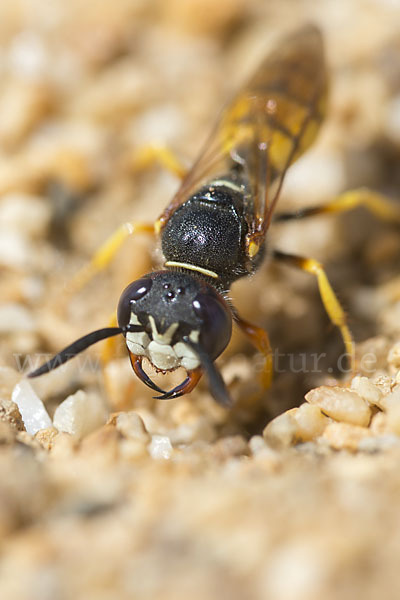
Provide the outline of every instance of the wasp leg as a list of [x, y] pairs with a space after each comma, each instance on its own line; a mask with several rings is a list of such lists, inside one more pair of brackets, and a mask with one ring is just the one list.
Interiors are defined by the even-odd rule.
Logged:
[[[117, 341], [116, 337], [111, 337], [106, 339], [101, 346], [100, 357], [101, 367], [105, 389], [107, 398], [111, 400], [113, 397], [113, 390], [112, 379], [108, 369], [108, 365], [115, 357], [117, 353], [116, 351], [117, 347]], [[113, 327], [118, 326], [116, 312], [115, 311], [109, 319], [108, 326]]]
[[271, 385], [273, 374], [273, 356], [268, 334], [265, 330], [243, 319], [235, 313], [235, 321], [240, 328], [246, 335], [254, 346], [264, 357], [264, 363], [261, 376], [261, 383], [264, 389], [268, 389]]
[[202, 375], [202, 368], [198, 368], [188, 372], [187, 378], [180, 384], [168, 392], [164, 393], [160, 396], [156, 396], [155, 399], [162, 399], [160, 400], [169, 399], [174, 399], [186, 394], [190, 393], [195, 387], [199, 381]]
[[135, 222], [126, 222], [119, 227], [100, 247], [95, 253], [90, 262], [83, 267], [73, 278], [67, 287], [66, 293], [66, 297], [73, 295], [83, 288], [91, 279], [108, 266], [123, 243], [129, 236], [138, 233], [145, 233], [155, 235], [154, 224]]
[[321, 263], [314, 259], [284, 253], [280, 251], [274, 251], [273, 258], [312, 274], [317, 278], [320, 295], [325, 309], [332, 323], [339, 328], [344, 344], [346, 353], [349, 358], [351, 372], [355, 373], [356, 368], [355, 361], [355, 344], [349, 328], [347, 324], [346, 315], [330, 283]]
[[154, 391], [164, 395], [167, 393], [155, 384], [149, 377], [145, 372], [142, 367], [142, 363], [143, 357], [135, 355], [129, 352], [131, 364], [134, 371], [138, 378], [146, 385]]
[[128, 158], [130, 168], [135, 172], [145, 170], [158, 163], [164, 168], [181, 180], [186, 176], [187, 169], [170, 149], [164, 146], [152, 145], [146, 145], [139, 150], [131, 154]]
[[[105, 339], [101, 349], [100, 358], [102, 366], [106, 365], [115, 357], [117, 344], [116, 337]], [[118, 325], [117, 319], [116, 312], [114, 311], [108, 322], [108, 327], [117, 327]]]
[[274, 219], [274, 222], [282, 222], [316, 215], [342, 213], [362, 205], [366, 208], [374, 215], [380, 219], [400, 224], [400, 204], [389, 200], [387, 197], [366, 188], [360, 188], [342, 193], [331, 201], [324, 205], [320, 205], [299, 210], [300, 211], [277, 214]]

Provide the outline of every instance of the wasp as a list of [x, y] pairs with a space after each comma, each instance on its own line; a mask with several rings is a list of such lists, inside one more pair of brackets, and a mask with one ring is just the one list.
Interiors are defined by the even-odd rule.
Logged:
[[[262, 379], [263, 386], [268, 387], [272, 373], [272, 352], [266, 331], [242, 319], [228, 298], [229, 289], [235, 280], [251, 275], [259, 268], [267, 253], [266, 234], [272, 222], [342, 211], [362, 203], [380, 216], [399, 219], [398, 210], [377, 194], [362, 189], [345, 193], [326, 205], [273, 216], [287, 169], [309, 148], [316, 137], [326, 111], [328, 83], [322, 36], [317, 27], [309, 25], [286, 37], [276, 49], [266, 57], [245, 87], [228, 103], [197, 161], [184, 178], [178, 192], [152, 227], [160, 241], [165, 263], [162, 269], [144, 275], [125, 289], [120, 298], [117, 311], [118, 327], [109, 327], [95, 331], [77, 340], [28, 376], [35, 377], [52, 370], [99, 340], [120, 334], [124, 335], [133, 369], [140, 380], [158, 394], [159, 399], [176, 398], [193, 390], [204, 372], [207, 377], [210, 391], [215, 401], [224, 406], [231, 406], [231, 397], [215, 361], [230, 342], [233, 322], [240, 327], [265, 358]], [[343, 311], [320, 263], [314, 259], [291, 255], [276, 250], [269, 253], [272, 258], [292, 264], [316, 276], [323, 304], [331, 320], [340, 330], [350, 361], [354, 363], [353, 340]], [[151, 380], [141, 365], [145, 357], [159, 371], [166, 372], [183, 366], [187, 373], [186, 379], [170, 391], [163, 390]]]

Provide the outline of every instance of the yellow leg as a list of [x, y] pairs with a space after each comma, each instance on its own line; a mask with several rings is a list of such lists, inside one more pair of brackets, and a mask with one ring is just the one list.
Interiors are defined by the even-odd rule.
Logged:
[[268, 389], [271, 385], [273, 374], [273, 356], [268, 334], [265, 330], [246, 321], [237, 315], [235, 315], [235, 321], [241, 329], [249, 338], [251, 342], [255, 347], [264, 357], [264, 363], [261, 375], [261, 384], [264, 389]]
[[348, 356], [352, 373], [355, 374], [355, 344], [353, 338], [346, 321], [346, 315], [329, 281], [321, 263], [313, 259], [283, 253], [279, 251], [275, 251], [273, 257], [278, 260], [299, 268], [314, 275], [317, 279], [320, 295], [326, 311], [332, 323], [338, 327], [342, 336], [346, 352]]
[[[116, 353], [117, 336], [113, 337], [110, 337], [104, 340], [102, 344], [101, 353], [100, 357], [103, 367], [108, 363], [115, 357]], [[117, 316], [115, 310], [114, 312], [109, 320], [107, 327], [118, 327]]]
[[148, 145], [135, 152], [132, 152], [128, 160], [130, 168], [135, 172], [147, 169], [158, 163], [181, 180], [185, 177], [187, 170], [181, 162], [169, 148], [162, 146], [152, 145]]
[[383, 195], [366, 188], [361, 188], [348, 191], [341, 194], [326, 204], [308, 208], [291, 213], [283, 213], [276, 215], [275, 222], [280, 222], [298, 218], [303, 218], [316, 215], [342, 213], [359, 206], [363, 206], [380, 219], [400, 224], [400, 203], [391, 201]]
[[[100, 357], [104, 386], [106, 395], [113, 410], [128, 410], [131, 406], [131, 401], [135, 380], [133, 377], [129, 379], [128, 383], [122, 394], [122, 397], [115, 395], [116, 389], [116, 385], [107, 367], [112, 360], [117, 356], [117, 345], [120, 339], [120, 336], [106, 338], [102, 344]], [[114, 312], [109, 321], [109, 327], [113, 327], [118, 326], [116, 312]]]
[[100, 247], [96, 252], [90, 262], [86, 265], [77, 273], [68, 286], [67, 291], [67, 295], [73, 295], [81, 289], [96, 275], [108, 266], [123, 243], [130, 235], [138, 233], [145, 233], [155, 235], [154, 224], [133, 222], [128, 222], [121, 225]]

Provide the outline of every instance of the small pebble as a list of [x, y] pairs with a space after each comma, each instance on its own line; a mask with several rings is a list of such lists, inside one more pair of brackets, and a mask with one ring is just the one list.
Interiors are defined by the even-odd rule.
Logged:
[[386, 433], [388, 429], [387, 422], [387, 418], [386, 414], [382, 412], [378, 412], [373, 416], [371, 421], [370, 428], [371, 433], [377, 436], [382, 435]]
[[296, 434], [296, 436], [300, 441], [304, 442], [312, 440], [321, 434], [330, 421], [328, 417], [323, 414], [318, 406], [306, 403], [303, 403], [301, 406], [293, 411], [293, 415], [298, 427]]
[[268, 448], [263, 437], [259, 435], [255, 435], [250, 438], [249, 443], [249, 447], [253, 455], [256, 455], [260, 453], [260, 452], [264, 452]]
[[54, 441], [58, 435], [60, 435], [59, 431], [54, 427], [49, 428], [40, 430], [36, 433], [35, 438], [40, 444], [44, 448], [47, 450], [51, 450], [54, 444]]
[[141, 417], [134, 411], [122, 412], [116, 416], [116, 428], [124, 437], [142, 442], [148, 444], [151, 440], [151, 436], [147, 431], [144, 423]]
[[378, 387], [378, 388], [384, 396], [391, 393], [393, 388], [393, 381], [392, 377], [389, 376], [384, 374], [379, 374], [374, 380], [374, 385]]
[[207, 418], [199, 416], [199, 417], [191, 422], [184, 423], [169, 431], [170, 440], [174, 445], [185, 444], [189, 444], [199, 440], [203, 441], [212, 442], [216, 439], [217, 435], [216, 430]]
[[54, 426], [60, 431], [69, 433], [77, 439], [81, 439], [105, 423], [107, 414], [104, 404], [100, 397], [95, 394], [88, 394], [80, 389], [79, 391], [65, 399], [57, 408], [54, 414]]
[[381, 408], [382, 393], [377, 386], [372, 383], [367, 377], [357, 376], [353, 378], [351, 385], [351, 389], [357, 393], [366, 401], [371, 405], [375, 405]]
[[382, 400], [381, 404], [384, 411], [387, 412], [392, 409], [396, 409], [400, 404], [400, 385], [396, 385], [391, 391], [391, 392], [385, 395]]
[[21, 269], [28, 271], [32, 263], [32, 249], [26, 239], [21, 232], [3, 229], [0, 236], [0, 265], [5, 267]]
[[298, 426], [294, 417], [292, 409], [278, 416], [269, 423], [268, 424], [263, 431], [263, 436], [266, 442], [275, 448], [287, 447], [295, 443]]
[[323, 414], [318, 406], [304, 403], [300, 407], [289, 410], [275, 418], [268, 424], [264, 430], [263, 435], [266, 441], [273, 447], [288, 446], [301, 442], [306, 442], [312, 440], [321, 435], [325, 428], [330, 423], [330, 419]]
[[398, 447], [400, 443], [400, 440], [398, 436], [393, 434], [387, 434], [378, 436], [370, 437], [366, 437], [360, 440], [358, 447], [358, 450], [364, 452], [374, 453], [386, 450], [397, 446]]
[[121, 440], [119, 444], [119, 455], [123, 458], [132, 461], [136, 461], [148, 457], [148, 450], [146, 446], [140, 440], [132, 438]]
[[371, 410], [365, 400], [354, 391], [337, 386], [327, 387], [329, 386], [322, 386], [312, 390], [306, 394], [305, 398], [309, 403], [318, 405], [322, 411], [324, 413], [337, 421], [362, 426], [367, 426], [371, 418]]
[[44, 41], [44, 37], [40, 35], [32, 30], [27, 29], [16, 34], [11, 41], [6, 58], [10, 71], [22, 78], [32, 80], [38, 79], [45, 74], [49, 66], [49, 62], [53, 57], [47, 51]]
[[17, 303], [3, 304], [0, 308], [0, 333], [17, 332], [31, 332], [34, 328], [34, 321], [29, 310]]
[[46, 233], [51, 217], [51, 206], [44, 200], [46, 199], [30, 194], [14, 193], [10, 193], [3, 196], [0, 208], [0, 229], [17, 231], [27, 237], [43, 237]]
[[12, 394], [12, 400], [17, 405], [27, 432], [32, 435], [36, 434], [39, 430], [48, 428], [52, 426], [51, 420], [42, 401], [37, 395], [28, 381], [24, 379], [19, 382], [15, 387]]
[[360, 442], [371, 435], [369, 429], [360, 426], [347, 423], [330, 423], [326, 428], [321, 439], [327, 441], [332, 448], [336, 450], [348, 450], [354, 452], [358, 450]]
[[19, 431], [24, 431], [24, 426], [20, 412], [16, 403], [9, 399], [0, 397], [0, 422], [4, 422], [10, 425], [13, 430]]
[[153, 459], [170, 459], [172, 454], [173, 450], [170, 440], [168, 436], [154, 435], [153, 436], [148, 448], [150, 454]]

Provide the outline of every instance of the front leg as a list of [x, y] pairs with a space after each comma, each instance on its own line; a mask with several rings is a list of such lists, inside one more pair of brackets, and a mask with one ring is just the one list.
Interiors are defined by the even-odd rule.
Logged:
[[237, 324], [253, 345], [264, 357], [264, 362], [261, 375], [261, 384], [264, 389], [268, 389], [271, 385], [273, 374], [273, 356], [268, 333], [263, 329], [243, 319], [237, 314], [235, 314], [235, 321]]

